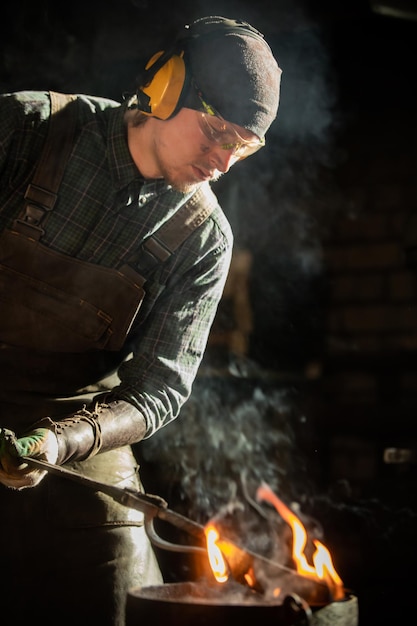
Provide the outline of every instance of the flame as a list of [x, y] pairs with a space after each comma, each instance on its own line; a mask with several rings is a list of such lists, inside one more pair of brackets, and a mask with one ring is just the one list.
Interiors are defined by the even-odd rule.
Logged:
[[[314, 545], [315, 550], [309, 561], [305, 553], [307, 542], [307, 533], [301, 521], [290, 508], [283, 503], [265, 483], [257, 489], [257, 499], [267, 501], [275, 507], [278, 513], [291, 528], [293, 537], [292, 548], [292, 557], [297, 573], [314, 581], [320, 582], [326, 585], [334, 600], [342, 600], [345, 596], [343, 582], [334, 567], [329, 550], [320, 541], [313, 539], [310, 544]], [[209, 563], [213, 574], [217, 582], [225, 583], [229, 578], [231, 572], [235, 579], [241, 582], [245, 581], [248, 586], [255, 589], [258, 583], [253, 569], [250, 555], [243, 549], [224, 538], [220, 538], [219, 532], [212, 522], [206, 525], [205, 530]], [[280, 595], [281, 590], [278, 586], [273, 593], [275, 598]]]
[[227, 581], [229, 577], [228, 573], [228, 569], [221, 550], [217, 543], [219, 539], [219, 533], [213, 525], [208, 525], [205, 529], [208, 555], [211, 568], [214, 575], [218, 583], [223, 583]]
[[330, 553], [326, 547], [318, 540], [313, 540], [313, 544], [316, 549], [312, 557], [312, 564], [309, 563], [304, 551], [307, 541], [307, 534], [303, 525], [299, 519], [274, 493], [266, 484], [258, 488], [257, 497], [260, 500], [265, 500], [274, 506], [280, 515], [288, 524], [292, 528], [293, 538], [292, 556], [298, 573], [325, 582], [331, 591], [335, 600], [342, 599], [344, 596], [343, 582], [335, 570]]
[[256, 579], [252, 568], [251, 568], [244, 574], [244, 578], [249, 587], [254, 588], [256, 584]]

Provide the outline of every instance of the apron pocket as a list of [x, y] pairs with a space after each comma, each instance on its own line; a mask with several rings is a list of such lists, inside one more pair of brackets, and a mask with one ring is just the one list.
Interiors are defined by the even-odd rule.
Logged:
[[100, 309], [86, 301], [33, 278], [28, 277], [3, 266], [0, 270], [0, 290], [2, 294], [0, 302], [0, 325], [2, 329], [1, 340], [12, 345], [55, 352], [70, 352], [105, 347], [112, 333], [111, 328], [112, 318]]

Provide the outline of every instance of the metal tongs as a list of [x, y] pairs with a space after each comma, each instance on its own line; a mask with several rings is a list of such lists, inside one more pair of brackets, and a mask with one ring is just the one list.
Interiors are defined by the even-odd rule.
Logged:
[[205, 541], [204, 526], [168, 508], [167, 502], [161, 496], [141, 493], [128, 488], [123, 488], [89, 478], [78, 472], [34, 458], [23, 456], [22, 460], [31, 467], [41, 469], [61, 477], [69, 479], [97, 491], [104, 493], [126, 507], [141, 511], [144, 515], [144, 524], [145, 530], [151, 542], [157, 547], [176, 552], [198, 552], [207, 553], [206, 547], [176, 544], [165, 540], [159, 536], [154, 527], [154, 519], [158, 518], [193, 536], [201, 541]]
[[[167, 502], [160, 496], [142, 493], [128, 488], [122, 488], [87, 477], [78, 472], [31, 457], [21, 456], [22, 460], [31, 467], [40, 469], [64, 478], [77, 482], [94, 490], [99, 491], [109, 496], [124, 506], [141, 511], [144, 515], [144, 527], [150, 541], [157, 547], [176, 552], [196, 552], [207, 555], [207, 550], [205, 537], [204, 526], [168, 508]], [[160, 519], [193, 536], [205, 546], [175, 544], [160, 537], [153, 526], [156, 518]], [[229, 543], [234, 545], [241, 553], [265, 563], [291, 575], [303, 578], [300, 574], [280, 563], [274, 562], [265, 557], [240, 546], [233, 541], [226, 539]], [[283, 603], [292, 604], [292, 610], [296, 611], [298, 615], [303, 614], [307, 620], [307, 624], [310, 624], [311, 610], [306, 601], [295, 594], [290, 594]], [[238, 582], [242, 582], [239, 575]], [[234, 577], [235, 573], [231, 572]]]

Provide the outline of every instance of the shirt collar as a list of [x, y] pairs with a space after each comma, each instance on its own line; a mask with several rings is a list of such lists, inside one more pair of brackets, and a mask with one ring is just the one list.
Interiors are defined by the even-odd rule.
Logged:
[[152, 195], [170, 189], [170, 185], [167, 185], [163, 179], [153, 179], [148, 181], [144, 180], [131, 157], [128, 147], [127, 138], [127, 131], [124, 116], [127, 104], [122, 104], [121, 106], [109, 109], [108, 140], [108, 153], [109, 167], [114, 186], [119, 190], [134, 182], [140, 182], [143, 187], [143, 193]]
[[133, 161], [130, 155], [127, 142], [127, 133], [124, 119], [125, 105], [118, 107], [107, 109], [109, 115], [108, 130], [108, 159], [110, 172], [114, 186], [118, 189], [121, 189], [140, 176], [140, 174]]

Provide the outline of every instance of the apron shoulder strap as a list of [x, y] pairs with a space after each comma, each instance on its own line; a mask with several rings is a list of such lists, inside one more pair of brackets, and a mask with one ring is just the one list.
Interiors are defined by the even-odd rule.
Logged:
[[186, 239], [193, 231], [207, 219], [217, 204], [217, 200], [215, 195], [208, 185], [204, 185], [197, 190], [185, 204], [150, 237], [146, 241], [143, 245], [143, 249], [158, 260], [163, 261], [167, 259]]
[[194, 230], [206, 220], [218, 204], [216, 197], [208, 183], [204, 183], [161, 227], [142, 244], [137, 252], [127, 260], [127, 264], [120, 269], [125, 273], [131, 273], [134, 265], [135, 272], [139, 272], [143, 276], [148, 277], [157, 265], [166, 261]]
[[34, 175], [25, 192], [25, 201], [23, 213], [14, 223], [13, 229], [32, 238], [39, 239], [44, 232], [41, 224], [45, 217], [54, 207], [65, 167], [72, 148], [76, 122], [76, 95], [66, 94], [50, 91], [51, 107], [51, 113], [47, 137], [40, 157], [37, 163]]

